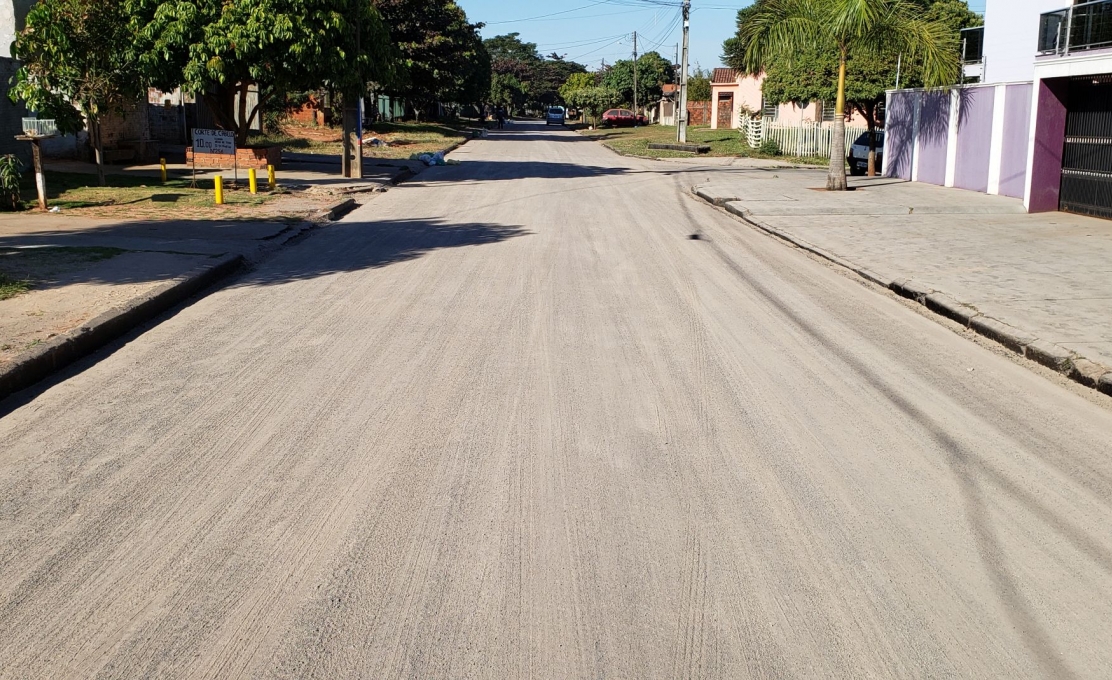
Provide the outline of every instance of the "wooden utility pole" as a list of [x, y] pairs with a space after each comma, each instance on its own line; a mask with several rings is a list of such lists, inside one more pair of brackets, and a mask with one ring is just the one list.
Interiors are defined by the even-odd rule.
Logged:
[[682, 7], [683, 30], [682, 40], [681, 74], [679, 100], [678, 141], [682, 143], [687, 143], [687, 94], [688, 80], [690, 0], [684, 0]]
[[[344, 93], [343, 110], [343, 143], [342, 176], [349, 178], [362, 178], [362, 162], [363, 158], [362, 139], [362, 126], [363, 122], [362, 99], [365, 89], [365, 83], [360, 72], [359, 77], [359, 88]], [[357, 15], [356, 26], [356, 59], [361, 55], [361, 15]]]
[[633, 109], [635, 120], [638, 113], [638, 101], [637, 78], [637, 61], [638, 57], [637, 42], [637, 33], [635, 30], [633, 33]]

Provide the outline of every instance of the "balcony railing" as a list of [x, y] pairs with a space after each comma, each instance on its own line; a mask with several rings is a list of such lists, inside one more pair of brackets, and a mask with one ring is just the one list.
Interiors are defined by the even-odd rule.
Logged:
[[960, 34], [961, 38], [962, 60], [964, 64], [974, 64], [981, 63], [983, 59], [984, 27], [979, 27], [962, 29]]
[[1106, 48], [1112, 48], [1112, 0], [1096, 0], [1077, 4], [1068, 8], [1042, 14], [1040, 20], [1038, 50], [1039, 54], [1053, 54], [1064, 55], [1077, 51]]

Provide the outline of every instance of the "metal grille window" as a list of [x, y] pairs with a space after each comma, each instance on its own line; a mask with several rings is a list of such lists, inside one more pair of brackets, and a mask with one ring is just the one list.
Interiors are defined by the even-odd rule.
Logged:
[[983, 56], [984, 26], [980, 27], [970, 28], [961, 30], [961, 41], [963, 62], [969, 64], [982, 63]]
[[779, 105], [768, 101], [764, 99], [762, 109], [762, 116], [766, 118], [770, 118], [774, 120], [778, 119], [779, 109]]
[[1042, 14], [1040, 19], [1038, 51], [1043, 54], [1066, 54], [1072, 51], [1106, 48], [1112, 45], [1112, 0], [1094, 0], [1077, 4], [1069, 8]]
[[820, 102], [819, 105], [821, 108], [821, 122], [834, 122], [836, 109], [835, 102]]

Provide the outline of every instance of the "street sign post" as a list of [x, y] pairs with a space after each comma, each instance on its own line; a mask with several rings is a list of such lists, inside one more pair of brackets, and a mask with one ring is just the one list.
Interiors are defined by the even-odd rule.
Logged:
[[193, 186], [196, 187], [196, 154], [201, 153], [220, 155], [229, 155], [233, 156], [234, 176], [234, 183], [238, 186], [238, 167], [234, 132], [226, 130], [204, 129], [194, 128], [192, 132], [193, 152]]

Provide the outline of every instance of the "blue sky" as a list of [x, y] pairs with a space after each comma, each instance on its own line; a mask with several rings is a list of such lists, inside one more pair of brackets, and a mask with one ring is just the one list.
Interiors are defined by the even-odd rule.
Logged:
[[[483, 37], [519, 32], [523, 40], [537, 43], [543, 54], [557, 53], [586, 65], [594, 71], [604, 58], [607, 63], [632, 56], [632, 32], [638, 31], [640, 53], [654, 48], [667, 58], [671, 58], [681, 38], [679, 0], [566, 0], [550, 3], [533, 0], [457, 0], [472, 22], [484, 22]], [[691, 35], [690, 39], [692, 71], [697, 64], [705, 69], [720, 66], [721, 43], [735, 32], [735, 11], [750, 4], [751, 0], [692, 0]], [[976, 11], [983, 11], [985, 0], [970, 0], [970, 7]]]

